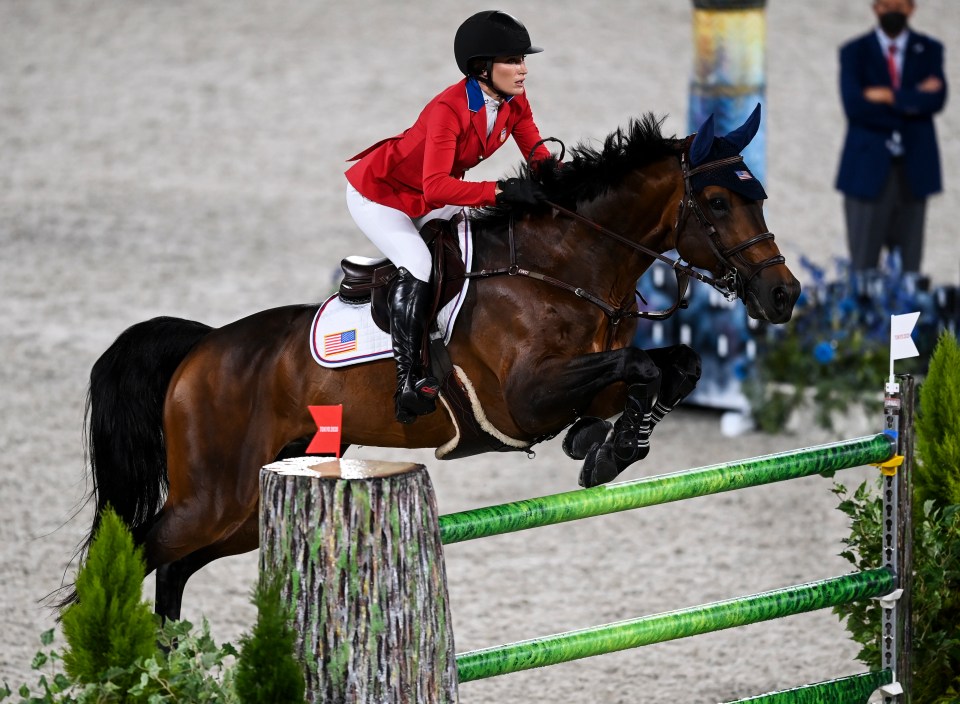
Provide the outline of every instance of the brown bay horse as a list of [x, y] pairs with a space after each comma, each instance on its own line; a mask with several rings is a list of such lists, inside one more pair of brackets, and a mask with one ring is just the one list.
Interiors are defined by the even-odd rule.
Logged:
[[[450, 360], [469, 378], [488, 425], [527, 446], [576, 425], [563, 446], [572, 457], [585, 460], [580, 483], [589, 486], [607, 481], [642, 455], [651, 424], [690, 391], [699, 374], [699, 360], [689, 348], [646, 351], [631, 347], [637, 316], [636, 283], [658, 254], [674, 249], [714, 285], [740, 297], [752, 317], [778, 324], [788, 321], [800, 289], [766, 228], [761, 204], [719, 184], [695, 188], [697, 174], [745, 166], [735, 156], [755, 134], [759, 113], [753, 120], [722, 138], [712, 135], [712, 121], [686, 140], [662, 137], [659, 122], [649, 115], [610, 135], [601, 148], [577, 147], [562, 168], [559, 160], [535, 170], [521, 167], [521, 177], [539, 179], [550, 204], [507, 211], [480, 212], [472, 222], [475, 270], [511, 269], [510, 274], [477, 278], [471, 284], [448, 348]], [[443, 408], [406, 426], [393, 418], [394, 363], [389, 359], [335, 369], [321, 368], [311, 356], [309, 336], [317, 305], [296, 305], [263, 311], [217, 329], [177, 318], [158, 318], [131, 326], [99, 359], [91, 372], [87, 424], [95, 513], [91, 537], [108, 503], [126, 521], [145, 553], [148, 570], [157, 570], [156, 611], [177, 619], [188, 577], [214, 559], [257, 548], [259, 468], [304, 446], [316, 429], [307, 406], [343, 404], [343, 444], [406, 448], [441, 447], [458, 431]], [[623, 413], [616, 427], [604, 420]]]

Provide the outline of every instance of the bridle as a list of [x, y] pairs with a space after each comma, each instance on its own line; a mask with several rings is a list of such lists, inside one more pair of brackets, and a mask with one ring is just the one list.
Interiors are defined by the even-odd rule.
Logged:
[[785, 263], [784, 255], [778, 254], [756, 264], [750, 263], [741, 256], [738, 259], [745, 274], [731, 262], [731, 258], [741, 253], [762, 241], [775, 239], [775, 235], [770, 231], [760, 233], [751, 238], [732, 247], [724, 249], [715, 226], [706, 216], [694, 195], [691, 179], [694, 175], [736, 164], [743, 164], [743, 157], [739, 155], [715, 160], [690, 168], [685, 151], [680, 154], [681, 165], [684, 182], [684, 195], [679, 207], [678, 217], [674, 229], [679, 250], [679, 236], [691, 211], [695, 215], [701, 227], [707, 233], [707, 240], [715, 257], [725, 269], [724, 274], [718, 279], [706, 282], [728, 297], [728, 301], [738, 297], [743, 299], [749, 284], [765, 268]]
[[[638, 318], [657, 320], [666, 319], [678, 309], [686, 306], [684, 299], [690, 279], [695, 279], [711, 286], [730, 300], [743, 299], [750, 282], [765, 268], [785, 263], [785, 258], [778, 254], [757, 264], [748, 263], [740, 254], [761, 241], [774, 239], [774, 233], [766, 231], [732, 247], [724, 249], [715, 226], [706, 216], [696, 199], [691, 183], [693, 175], [743, 162], [742, 155], [719, 159], [690, 168], [684, 149], [679, 156], [684, 184], [684, 194], [680, 202], [676, 221], [673, 227], [674, 240], [679, 245], [680, 235], [692, 211], [705, 233], [712, 252], [725, 271], [718, 278], [701, 272], [680, 258], [674, 259], [625, 237], [576, 212], [548, 200], [543, 203], [558, 212], [587, 226], [593, 230], [628, 247], [669, 265], [674, 271], [677, 282], [677, 297], [672, 306], [664, 311], [643, 311], [635, 309], [636, 301], [632, 296], [629, 303], [615, 308], [598, 296], [549, 275], [524, 269], [517, 262], [513, 216], [509, 219], [508, 230], [510, 266], [493, 269], [486, 269], [467, 273], [466, 278], [482, 278], [504, 274], [534, 278], [568, 291], [600, 308], [610, 319], [614, 327], [622, 320]], [[744, 277], [731, 260], [735, 255], [746, 270]], [[645, 301], [639, 291], [635, 290], [635, 294]], [[541, 141], [559, 141], [553, 137]]]

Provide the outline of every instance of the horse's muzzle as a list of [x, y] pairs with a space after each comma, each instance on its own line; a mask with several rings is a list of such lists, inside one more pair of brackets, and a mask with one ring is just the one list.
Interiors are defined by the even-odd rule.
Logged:
[[767, 321], [774, 324], [786, 323], [791, 319], [794, 306], [799, 297], [801, 286], [798, 280], [786, 269], [786, 276], [774, 274], [773, 270], [768, 270], [761, 273], [748, 288], [744, 302], [747, 308], [748, 314], [754, 319]]

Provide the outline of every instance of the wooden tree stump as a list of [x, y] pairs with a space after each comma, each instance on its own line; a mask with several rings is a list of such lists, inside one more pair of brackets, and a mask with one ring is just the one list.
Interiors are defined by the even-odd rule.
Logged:
[[457, 672], [446, 579], [434, 491], [425, 467], [416, 464], [349, 460], [322, 461], [304, 456], [264, 466], [260, 475], [260, 574], [275, 573], [284, 585], [283, 595], [294, 608], [298, 658], [303, 664], [309, 703], [457, 703]]

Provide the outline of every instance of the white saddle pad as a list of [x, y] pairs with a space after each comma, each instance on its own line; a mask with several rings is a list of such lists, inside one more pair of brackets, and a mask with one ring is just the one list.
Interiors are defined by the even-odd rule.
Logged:
[[[371, 315], [370, 304], [347, 304], [334, 293], [319, 309], [312, 323], [310, 341], [313, 358], [323, 367], [336, 368], [393, 357], [391, 336], [378, 328]], [[432, 340], [442, 336], [444, 344], [448, 343], [452, 334], [456, 318], [465, 299], [470, 279], [465, 277], [461, 291], [437, 314], [437, 326], [439, 331], [432, 334]], [[458, 238], [466, 270], [470, 272], [472, 263], [472, 238], [469, 227], [469, 219], [465, 216], [458, 227]]]

